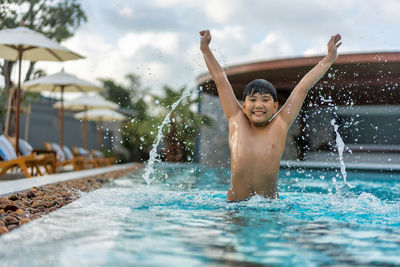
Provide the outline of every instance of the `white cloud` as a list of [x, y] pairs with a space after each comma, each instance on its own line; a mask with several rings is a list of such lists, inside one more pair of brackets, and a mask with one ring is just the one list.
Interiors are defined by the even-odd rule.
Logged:
[[133, 8], [131, 6], [127, 5], [120, 7], [117, 9], [117, 11], [122, 17], [133, 18], [134, 16]]
[[135, 34], [129, 33], [123, 37], [116, 43], [107, 42], [102, 36], [94, 34], [80, 32], [62, 45], [87, 57], [86, 59], [71, 61], [62, 63], [50, 62], [38, 62], [36, 67], [43, 69], [50, 74], [60, 71], [63, 66], [65, 71], [78, 76], [80, 78], [90, 81], [99, 85], [98, 78], [110, 78], [118, 82], [123, 82], [126, 74], [131, 73], [137, 74], [141, 77], [144, 87], [150, 86], [153, 90], [161, 87], [166, 84], [173, 86], [181, 86], [184, 80], [188, 81], [191, 77], [184, 68], [188, 65], [183, 59], [181, 64], [178, 59], [177, 64], [172, 64], [158, 55], [154, 55], [154, 59], [135, 57], [136, 53], [143, 52], [149, 47], [158, 48], [161, 52], [182, 56], [182, 50], [177, 51], [178, 42], [177, 35], [172, 33], [151, 33]]
[[[314, 43], [304, 50], [301, 54], [303, 56], [308, 56], [306, 57], [313, 56], [317, 56], [326, 54], [327, 50], [327, 44], [329, 40], [329, 36], [328, 36], [325, 38], [321, 36], [314, 39]], [[343, 49], [339, 50], [340, 51]]]
[[249, 43], [247, 39], [246, 33], [243, 27], [235, 25], [233, 26], [226, 26], [226, 27], [210, 29], [212, 36], [212, 40], [210, 45], [213, 50], [215, 55], [219, 61], [222, 66], [229, 64], [236, 61], [238, 57], [249, 50]]
[[161, 7], [170, 7], [174, 6], [178, 4], [185, 4], [192, 1], [173, 0], [150, 0], [150, 2], [154, 5], [152, 6]]
[[137, 33], [131, 32], [126, 34], [118, 40], [118, 49], [120, 49], [124, 56], [129, 57], [134, 56], [137, 51], [141, 48], [151, 47], [159, 49], [164, 53], [173, 54], [177, 53], [178, 47], [179, 37], [177, 33], [170, 32], [166, 32], [160, 33], [151, 32]]
[[257, 61], [285, 57], [294, 54], [294, 49], [288, 40], [276, 32], [271, 32], [265, 35], [263, 39], [258, 42], [250, 42], [248, 36], [242, 27], [238, 26], [236, 27], [227, 27], [219, 30], [217, 29], [212, 31], [216, 41], [213, 46], [217, 47], [217, 55], [221, 54], [221, 64], [224, 65], [248, 63], [250, 61]]
[[102, 36], [85, 32], [85, 33], [78, 32], [75, 36], [64, 43], [64, 46], [85, 56], [85, 59], [63, 62], [65, 63], [47, 62], [37, 62], [37, 68], [43, 68], [49, 75], [60, 70], [62, 65], [65, 69], [65, 71], [74, 74], [83, 79], [85, 79], [98, 84], [97, 78], [102, 77], [111, 77], [120, 81], [126, 73], [126, 61], [124, 61], [123, 55], [117, 50], [116, 50], [114, 45], [106, 42]]
[[236, 26], [238, 25], [234, 26], [228, 26], [221, 28], [216, 28], [211, 30], [212, 38], [218, 42], [218, 41], [230, 39], [234, 39], [237, 41], [244, 41], [245, 37], [245, 35], [244, 30], [242, 26]]
[[223, 23], [228, 21], [238, 9], [239, 6], [237, 1], [231, 0], [217, 0], [219, 1], [212, 0], [208, 0], [202, 5], [202, 9], [203, 8], [205, 13], [208, 17], [209, 18], [215, 22], [219, 23]]
[[302, 54], [303, 56], [308, 57], [320, 55], [324, 54], [322, 53], [322, 49], [313, 47], [314, 48], [309, 48], [305, 50]]
[[169, 65], [154, 61], [153, 62], [149, 62], [145, 64], [140, 64], [143, 66], [142, 67], [139, 71], [145, 83], [146, 82], [152, 81], [155, 82], [161, 82], [164, 80], [166, 80], [169, 73], [169, 68], [170, 70]]
[[294, 53], [294, 49], [288, 40], [287, 40], [282, 36], [275, 32], [270, 32], [272, 33], [268, 33], [262, 41], [251, 45], [250, 51], [245, 57], [249, 60], [261, 60], [275, 58], [282, 58]]
[[168, 8], [174, 7], [175, 8], [186, 8], [184, 9], [192, 8], [196, 10], [200, 10], [210, 19], [214, 22], [219, 23], [223, 23], [228, 21], [235, 13], [240, 8], [240, 4], [238, 0], [193, 0], [189, 1], [185, 0], [150, 0], [151, 5], [155, 7]]
[[[386, 21], [395, 22], [399, 23], [400, 21], [399, 11], [400, 9], [400, 1], [396, 0], [385, 0], [384, 2], [382, 1], [377, 1], [374, 5], [375, 13], [382, 13], [382, 18]], [[364, 5], [364, 9], [365, 11], [365, 7]]]

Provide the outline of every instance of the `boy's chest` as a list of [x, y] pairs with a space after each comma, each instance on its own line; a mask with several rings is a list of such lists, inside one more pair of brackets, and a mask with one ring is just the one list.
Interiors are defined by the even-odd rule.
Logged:
[[278, 130], [271, 128], [258, 131], [254, 131], [244, 128], [238, 128], [230, 129], [230, 136], [229, 141], [231, 149], [231, 153], [237, 154], [242, 158], [244, 157], [248, 159], [256, 157], [266, 157], [270, 158], [275, 156], [280, 158], [282, 151], [283, 153], [284, 146], [286, 139], [286, 134]]

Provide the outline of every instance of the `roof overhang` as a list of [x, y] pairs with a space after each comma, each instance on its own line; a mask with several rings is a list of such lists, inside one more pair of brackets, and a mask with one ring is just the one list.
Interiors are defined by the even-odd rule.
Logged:
[[[349, 99], [354, 105], [371, 104], [400, 104], [400, 52], [375, 52], [373, 53], [348, 54], [340, 55], [328, 72], [314, 87], [310, 92], [307, 101], [318, 103], [319, 95], [325, 98], [330, 96], [337, 105], [345, 105], [349, 103]], [[232, 86], [237, 98], [241, 100], [244, 88], [251, 80], [262, 78], [268, 80], [273, 83], [277, 90], [278, 94], [278, 100], [285, 101], [290, 93], [308, 71], [312, 69], [323, 57], [317, 56], [315, 57], [306, 57], [285, 59], [257, 62], [233, 66], [229, 66], [225, 71]], [[216, 85], [212, 80], [211, 74], [207, 73], [198, 78], [198, 85], [202, 87], [204, 92], [215, 95], [217, 95]]]

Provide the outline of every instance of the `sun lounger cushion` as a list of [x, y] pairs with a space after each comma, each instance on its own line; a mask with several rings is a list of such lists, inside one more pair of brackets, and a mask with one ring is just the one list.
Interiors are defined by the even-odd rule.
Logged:
[[19, 139], [19, 149], [24, 156], [32, 154], [33, 148], [29, 143], [22, 139]]
[[66, 157], [64, 153], [59, 145], [55, 143], [51, 143], [52, 148], [55, 152], [56, 150], [57, 158], [58, 158], [60, 162], [62, 162], [66, 160]]
[[72, 151], [66, 146], [63, 146], [63, 150], [65, 155], [68, 160], [69, 160], [73, 159], [73, 155]]
[[104, 157], [104, 155], [101, 151], [97, 150], [94, 150], [93, 152], [95, 156], [95, 157], [99, 157], [100, 158]]
[[81, 147], [78, 148], [78, 153], [82, 156], [86, 157], [90, 159], [92, 159], [92, 156], [91, 156], [89, 151]]
[[1, 155], [4, 160], [11, 160], [17, 158], [17, 156], [13, 147], [9, 140], [3, 135], [2, 136], [1, 134], [0, 139]]
[[4, 148], [2, 147], [4, 146], [0, 144], [0, 155], [3, 160], [7, 160], [7, 153], [6, 153]]

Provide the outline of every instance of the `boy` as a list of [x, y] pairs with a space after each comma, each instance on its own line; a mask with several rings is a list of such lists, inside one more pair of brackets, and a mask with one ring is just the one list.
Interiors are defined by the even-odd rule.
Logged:
[[337, 49], [341, 44], [341, 38], [339, 34], [331, 37], [328, 43], [328, 53], [299, 83], [294, 89], [287, 100], [278, 113], [277, 112], [279, 105], [276, 98], [276, 90], [270, 82], [263, 80], [256, 80], [249, 83], [245, 88], [242, 105], [238, 103], [225, 73], [214, 57], [209, 47], [211, 36], [209, 30], [200, 31], [201, 41], [200, 48], [202, 52], [208, 69], [216, 85], [222, 108], [227, 118], [229, 126], [229, 146], [231, 153], [231, 182], [227, 197], [228, 202], [245, 200], [254, 195], [259, 195], [270, 198], [278, 198], [277, 183], [280, 159], [284, 149], [287, 132], [300, 110], [308, 92], [313, 86], [327, 71], [337, 58]]

